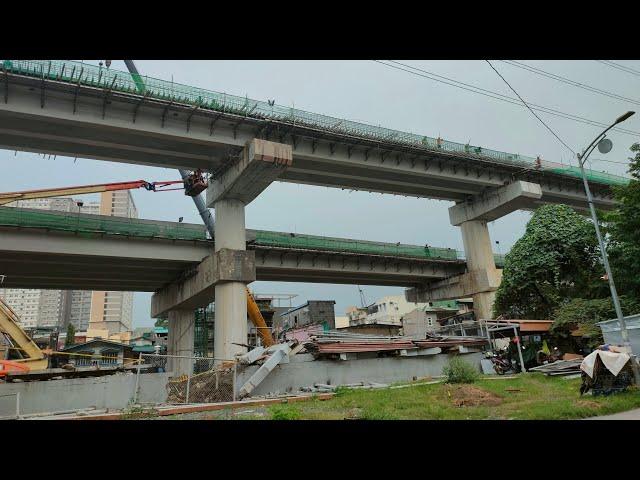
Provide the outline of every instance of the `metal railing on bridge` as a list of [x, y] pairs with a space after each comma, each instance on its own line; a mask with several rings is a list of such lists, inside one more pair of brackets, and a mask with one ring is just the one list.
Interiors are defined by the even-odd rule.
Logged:
[[[428, 151], [454, 153], [459, 156], [534, 170], [538, 169], [572, 177], [576, 176], [577, 168], [524, 155], [504, 152], [473, 145], [460, 143], [386, 128], [277, 105], [244, 97], [222, 93], [145, 76], [132, 76], [126, 72], [78, 62], [58, 60], [5, 60], [1, 63], [3, 71], [17, 74], [130, 94], [143, 95], [149, 98], [230, 114], [259, 119], [266, 119], [295, 126], [318, 129], [324, 132], [351, 136], [383, 143], [390, 147], [394, 145], [407, 146]], [[628, 178], [603, 172], [589, 170], [587, 174], [590, 181], [611, 185], [628, 184]]]

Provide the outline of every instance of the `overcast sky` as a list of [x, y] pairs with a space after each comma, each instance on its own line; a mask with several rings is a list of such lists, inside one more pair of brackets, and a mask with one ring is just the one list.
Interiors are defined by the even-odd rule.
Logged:
[[[140, 73], [176, 82], [261, 100], [274, 99], [278, 104], [434, 137], [532, 156], [540, 155], [546, 160], [576, 164], [570, 152], [526, 109], [397, 70], [372, 61], [154, 61], [136, 60]], [[290, 184], [275, 182], [246, 208], [246, 228], [285, 231], [379, 241], [424, 244], [462, 249], [460, 230], [449, 224], [447, 209], [453, 203]], [[36, 154], [0, 150], [0, 191], [7, 191], [142, 179], [152, 181], [177, 179], [176, 170], [83, 159], [57, 158], [46, 159]], [[493, 62], [495, 66], [524, 99], [533, 103], [608, 124], [625, 111], [637, 109], [637, 105], [599, 95], [531, 73], [501, 62]], [[640, 77], [593, 61], [526, 61], [528, 65], [623, 96], [640, 100]], [[255, 282], [251, 287], [256, 293], [289, 293], [298, 295], [293, 305], [309, 300], [332, 299], [336, 301], [336, 314], [342, 315], [346, 306], [360, 304], [357, 286], [274, 282]], [[515, 96], [485, 61], [402, 61], [415, 67], [510, 96]], [[141, 218], [175, 221], [182, 216], [185, 222], [201, 223], [190, 198], [179, 192], [154, 193], [141, 190], [132, 192]], [[574, 150], [582, 149], [602, 129], [540, 113], [547, 124]], [[516, 212], [490, 224], [491, 239], [504, 254], [522, 234], [530, 214]], [[628, 158], [630, 146], [639, 136], [613, 132], [609, 135], [615, 146], [605, 159], [622, 162]], [[136, 293], [134, 304], [134, 326], [148, 326], [154, 322], [149, 318], [150, 293]], [[401, 288], [363, 286], [367, 301], [371, 302], [382, 296], [401, 293]], [[592, 168], [622, 174], [627, 170], [623, 164], [595, 161]], [[640, 133], [640, 114], [625, 122], [624, 128]], [[639, 71], [640, 61], [615, 61]], [[123, 61], [114, 61], [111, 68], [126, 71]], [[593, 158], [605, 157], [596, 151]]]

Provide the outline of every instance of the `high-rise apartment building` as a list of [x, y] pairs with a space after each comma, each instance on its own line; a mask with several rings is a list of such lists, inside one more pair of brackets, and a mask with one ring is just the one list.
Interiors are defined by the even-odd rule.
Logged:
[[[87, 329], [90, 317], [92, 291], [43, 290], [33, 289], [0, 289], [0, 295], [13, 309], [20, 318], [23, 326], [27, 328], [59, 326], [64, 329], [69, 323], [73, 324], [77, 331], [83, 331]], [[96, 202], [80, 202], [71, 198], [52, 197], [48, 198], [20, 200], [7, 205], [12, 207], [59, 211], [72, 213], [95, 214], [100, 214], [100, 204]]]
[[[0, 295], [11, 307], [21, 319], [23, 326], [28, 328], [37, 327], [65, 326], [71, 309], [71, 292], [63, 290], [10, 289], [0, 289]], [[13, 207], [72, 212], [79, 208], [76, 202], [70, 198], [40, 198], [42, 199], [19, 200], [8, 205]], [[91, 208], [97, 209], [97, 205]]]
[[[91, 297], [91, 313], [89, 325], [90, 329], [108, 330], [110, 335], [132, 329], [133, 303], [133, 292], [109, 291], [94, 291]], [[130, 218], [138, 218], [138, 213], [130, 191], [102, 192], [100, 203], [100, 214]]]

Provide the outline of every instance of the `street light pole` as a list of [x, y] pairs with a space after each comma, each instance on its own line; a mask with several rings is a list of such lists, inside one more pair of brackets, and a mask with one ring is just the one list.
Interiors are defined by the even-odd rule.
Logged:
[[632, 356], [632, 367], [636, 386], [640, 386], [640, 373], [637, 362], [633, 358], [633, 353], [623, 313], [620, 304], [612, 272], [609, 263], [605, 245], [602, 237], [594, 204], [593, 199], [584, 168], [584, 164], [599, 142], [605, 137], [607, 132], [616, 125], [624, 121], [630, 117], [635, 113], [630, 111], [621, 116], [611, 125], [595, 138], [587, 148], [581, 154], [577, 154], [580, 169], [593, 223], [595, 228], [601, 254], [609, 284], [612, 298], [619, 323], [624, 347], [629, 351]]

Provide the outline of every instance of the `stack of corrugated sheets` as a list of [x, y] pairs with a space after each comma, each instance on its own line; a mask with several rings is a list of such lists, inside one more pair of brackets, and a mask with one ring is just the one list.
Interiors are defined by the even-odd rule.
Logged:
[[371, 335], [331, 331], [311, 336], [311, 342], [307, 344], [307, 350], [313, 351], [321, 354], [328, 353], [348, 353], [371, 352], [401, 350], [417, 348], [409, 338], [398, 336], [393, 336]]
[[483, 337], [449, 336], [442, 336], [430, 335], [428, 334], [426, 339], [417, 340], [413, 340], [414, 344], [421, 348], [425, 348], [442, 347], [440, 348], [454, 347], [460, 345], [473, 347], [476, 346], [482, 346], [487, 343], [487, 339]]

